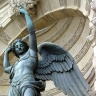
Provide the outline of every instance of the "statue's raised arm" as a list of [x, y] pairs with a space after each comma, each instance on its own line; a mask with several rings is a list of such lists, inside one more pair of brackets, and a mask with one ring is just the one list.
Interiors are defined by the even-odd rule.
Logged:
[[[37, 55], [37, 45], [35, 32], [34, 27], [34, 25], [30, 16], [29, 15], [29, 14], [25, 8], [21, 6], [20, 11], [20, 13], [24, 15], [26, 20], [27, 27], [29, 34], [29, 46], [27, 43], [20, 39], [18, 39], [13, 42], [11, 47], [7, 48], [7, 49], [4, 54], [4, 62], [3, 64], [5, 72], [10, 74], [9, 79], [10, 77], [10, 86], [8, 96], [41, 96], [40, 93], [41, 90], [42, 92], [45, 88], [45, 83], [41, 81], [36, 81], [36, 79], [34, 73], [35, 73], [38, 60]], [[14, 65], [10, 66], [9, 59], [9, 53], [11, 53], [12, 51], [17, 58], [18, 56], [18, 60]]]
[[4, 55], [4, 59], [3, 63], [4, 71], [9, 74], [10, 74], [10, 71], [12, 66], [10, 66], [9, 57], [9, 53], [12, 52], [12, 48], [10, 47], [9, 47], [5, 50]]
[[34, 56], [37, 56], [37, 42], [35, 32], [34, 25], [32, 20], [29, 14], [24, 7], [21, 6], [20, 11], [20, 13], [24, 14], [25, 16], [27, 27], [29, 34], [29, 48], [30, 48], [32, 53], [30, 53]]

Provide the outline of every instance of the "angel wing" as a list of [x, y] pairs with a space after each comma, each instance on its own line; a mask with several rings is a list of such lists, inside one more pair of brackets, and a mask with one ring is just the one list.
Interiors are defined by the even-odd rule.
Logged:
[[39, 45], [38, 44], [38, 49], [40, 56], [41, 54], [42, 59], [38, 61], [38, 64], [37, 69], [35, 75], [37, 79], [46, 80], [44, 81], [48, 80], [52, 80], [53, 81], [55, 86], [59, 89], [62, 90], [65, 95], [72, 96], [91, 96], [88, 93], [88, 89], [89, 91], [90, 87], [85, 80], [82, 75], [73, 58], [66, 50], [59, 46], [55, 44], [49, 42], [45, 42], [43, 43]]

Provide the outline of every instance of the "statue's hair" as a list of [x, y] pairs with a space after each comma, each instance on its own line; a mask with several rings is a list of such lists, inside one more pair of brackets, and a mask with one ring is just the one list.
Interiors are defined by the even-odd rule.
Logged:
[[25, 47], [25, 51], [28, 51], [29, 47], [28, 44], [20, 39], [16, 39], [12, 44], [12, 50], [15, 55], [15, 56], [19, 58], [19, 56], [16, 52], [15, 49], [15, 45], [18, 41], [19, 42], [23, 43]]

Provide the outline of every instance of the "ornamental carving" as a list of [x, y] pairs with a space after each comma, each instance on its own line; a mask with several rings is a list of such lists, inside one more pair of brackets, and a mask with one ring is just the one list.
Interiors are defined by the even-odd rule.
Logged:
[[90, 21], [92, 25], [91, 29], [90, 27], [91, 34], [87, 37], [90, 41], [94, 41], [96, 38], [96, 0], [92, 0], [91, 4], [91, 8], [93, 11], [93, 17], [91, 21]]
[[72, 21], [72, 19], [73, 18], [70, 17], [66, 18], [63, 25], [61, 29], [52, 36], [45, 41], [49, 42], [54, 42], [62, 36], [66, 31], [70, 25]]
[[76, 63], [77, 63], [82, 59], [89, 49], [91, 45], [91, 42], [90, 41], [86, 41], [86, 42], [83, 47], [75, 57], [74, 60], [75, 58]]
[[74, 35], [64, 46], [65, 49], [70, 50], [72, 47], [77, 41], [82, 33], [82, 32], [84, 28], [86, 19], [85, 18], [81, 18], [79, 25]]
[[84, 76], [91, 67], [92, 66], [93, 54], [92, 54], [91, 58], [89, 60], [82, 70], [81, 71], [83, 75]]
[[34, 7], [37, 3], [39, 0], [11, 0], [10, 4], [13, 11], [14, 12], [19, 12], [20, 5], [21, 5], [25, 8], [27, 9], [32, 8], [30, 9], [34, 8]]

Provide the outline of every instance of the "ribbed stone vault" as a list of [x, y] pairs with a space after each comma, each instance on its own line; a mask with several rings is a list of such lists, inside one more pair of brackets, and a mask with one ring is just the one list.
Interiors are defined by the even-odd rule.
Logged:
[[[39, 44], [42, 42], [47, 41], [52, 42], [64, 47], [65, 49], [69, 51], [74, 58], [83, 75], [87, 81], [91, 86], [92, 88], [94, 81], [94, 73], [95, 73], [92, 65], [93, 51], [91, 43], [87, 38], [87, 35], [88, 37], [90, 33], [89, 22], [90, 22], [89, 19], [92, 18], [91, 13], [90, 4], [91, 0], [40, 0], [38, 4], [37, 5], [37, 9], [36, 7], [37, 13], [34, 15], [32, 15], [32, 10], [28, 10], [32, 17], [34, 21], [36, 31], [46, 27], [48, 28], [44, 30], [44, 31], [36, 33], [38, 45]], [[14, 39], [18, 38], [22, 38], [27, 35], [27, 31], [25, 21], [22, 15], [15, 15], [14, 13], [10, 12], [9, 0], [0, 0], [3, 2], [0, 2], [0, 3], [2, 6], [0, 10], [0, 34], [0, 90], [2, 90], [2, 92], [0, 92], [0, 95], [7, 95], [9, 83], [8, 80], [8, 75], [3, 72], [3, 66], [2, 68], [3, 58], [3, 53], [6, 48], [11, 44]], [[51, 81], [49, 81], [45, 92], [44, 91], [43, 96], [46, 96], [46, 94], [49, 94], [49, 96], [53, 96], [54, 93], [54, 95], [59, 94], [58, 96], [60, 96], [61, 91], [60, 91], [56, 89]], [[13, 65], [17, 58], [12, 54], [10, 54], [10, 60]], [[6, 89], [4, 92], [3, 89]], [[27, 42], [27, 38], [25, 41]]]

